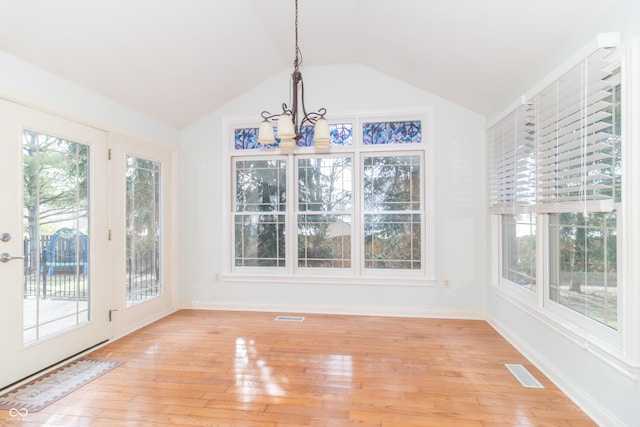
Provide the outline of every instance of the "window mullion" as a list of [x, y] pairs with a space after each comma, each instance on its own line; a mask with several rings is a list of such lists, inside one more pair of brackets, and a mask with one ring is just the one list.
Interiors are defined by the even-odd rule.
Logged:
[[538, 307], [544, 307], [548, 297], [548, 280], [550, 272], [550, 258], [548, 249], [550, 246], [549, 215], [539, 213], [536, 217], [536, 265], [537, 301]]
[[[353, 218], [353, 230], [357, 230], [357, 238], [352, 238], [352, 258], [354, 273], [359, 276], [363, 274], [364, 251], [363, 214], [363, 179], [354, 179], [354, 188], [353, 207], [354, 211]], [[363, 177], [363, 165], [361, 152], [359, 150], [354, 153], [354, 159], [353, 170], [358, 172], [356, 176]], [[361, 127], [359, 125], [357, 135], [360, 140]]]
[[286, 189], [287, 199], [286, 204], [285, 229], [286, 261], [285, 261], [287, 273], [293, 275], [297, 270], [297, 265], [298, 261], [297, 256], [297, 230], [298, 226], [297, 221], [298, 201], [297, 176], [298, 170], [296, 157], [292, 152], [287, 156], [286, 167]]

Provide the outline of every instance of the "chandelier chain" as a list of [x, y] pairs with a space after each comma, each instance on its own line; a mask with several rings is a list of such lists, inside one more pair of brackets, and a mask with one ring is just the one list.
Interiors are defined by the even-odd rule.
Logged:
[[299, 60], [300, 52], [300, 51], [298, 43], [298, 0], [295, 0], [295, 27], [294, 25], [295, 31], [295, 45], [294, 66], [295, 70], [298, 70], [300, 63], [300, 58]]

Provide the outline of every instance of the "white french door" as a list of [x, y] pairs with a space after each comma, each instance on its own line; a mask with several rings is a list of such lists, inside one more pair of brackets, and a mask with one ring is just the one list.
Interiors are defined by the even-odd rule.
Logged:
[[111, 303], [107, 206], [108, 202], [107, 162], [108, 136], [105, 132], [0, 99], [0, 180], [0, 195], [3, 201], [0, 205], [0, 334], [1, 350], [0, 388], [10, 384], [109, 339], [110, 335], [108, 312]]
[[0, 99], [0, 298], [0, 389], [40, 371], [96, 345], [124, 335], [173, 311], [177, 297], [176, 259], [175, 148], [136, 140], [93, 128]]
[[114, 336], [119, 337], [171, 312], [177, 299], [175, 286], [177, 273], [174, 260], [176, 256], [176, 218], [173, 194], [175, 186], [173, 167], [174, 149], [158, 144], [140, 141], [120, 135], [112, 134], [110, 140], [111, 152], [110, 171], [110, 184], [114, 195], [110, 203], [111, 229], [111, 256], [113, 263], [114, 300], [111, 315]]

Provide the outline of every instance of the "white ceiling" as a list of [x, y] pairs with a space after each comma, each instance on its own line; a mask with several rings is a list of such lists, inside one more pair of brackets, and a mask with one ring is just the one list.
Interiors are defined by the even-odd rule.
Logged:
[[[281, 70], [292, 67], [294, 53], [293, 40], [294, 0], [0, 0], [0, 49], [132, 108], [179, 128], [186, 126]], [[304, 56], [304, 65], [358, 63], [366, 65], [483, 114], [488, 114], [512, 100], [507, 99], [534, 67], [539, 67], [558, 47], [576, 37], [617, 1], [610, 0], [299, 0], [299, 44]]]

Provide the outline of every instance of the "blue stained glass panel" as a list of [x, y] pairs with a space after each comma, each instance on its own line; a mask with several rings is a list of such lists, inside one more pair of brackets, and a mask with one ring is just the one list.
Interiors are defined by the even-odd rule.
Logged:
[[263, 144], [258, 142], [258, 128], [245, 128], [241, 129], [235, 129], [235, 149], [237, 150], [260, 149], [277, 148], [279, 144], [278, 140], [273, 144]]
[[[353, 125], [348, 123], [346, 124], [330, 124], [329, 126], [331, 141], [330, 140], [331, 145], [338, 145], [343, 146], [352, 145], [353, 135]], [[302, 137], [298, 143], [298, 147], [314, 147], [313, 137], [314, 139], [314, 127], [311, 125], [302, 126]]]
[[[262, 144], [257, 141], [259, 128], [241, 128], [235, 130], [235, 150], [269, 149], [278, 148], [280, 141], [276, 134], [275, 144]], [[348, 122], [343, 124], [330, 124], [330, 129], [331, 145], [344, 146], [352, 145], [353, 137], [353, 125]], [[297, 147], [313, 147], [314, 128], [313, 125], [306, 125], [301, 128], [302, 137], [298, 142]], [[277, 133], [277, 128], [274, 128], [274, 134]]]
[[301, 131], [302, 137], [298, 142], [297, 146], [300, 147], [312, 147], [314, 144], [313, 140], [314, 134], [314, 129], [313, 125], [304, 125], [306, 126], [302, 126]]
[[389, 144], [399, 144], [418, 143], [422, 142], [421, 135], [421, 121], [415, 121], [384, 122], [366, 123], [363, 124], [363, 145]]
[[350, 146], [353, 142], [353, 125], [349, 123], [343, 124], [330, 124], [331, 145]]

